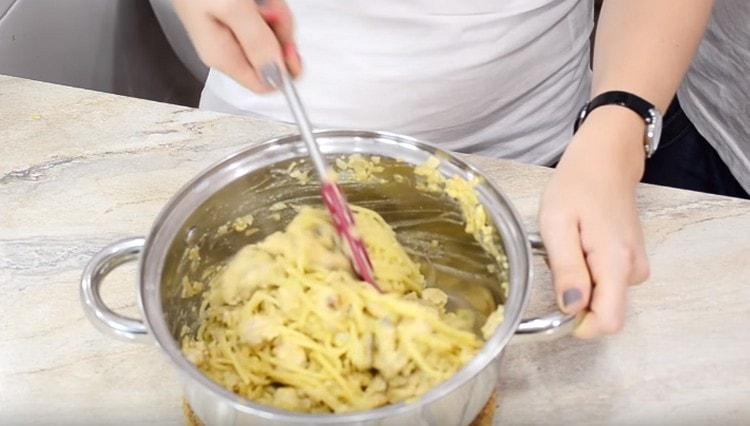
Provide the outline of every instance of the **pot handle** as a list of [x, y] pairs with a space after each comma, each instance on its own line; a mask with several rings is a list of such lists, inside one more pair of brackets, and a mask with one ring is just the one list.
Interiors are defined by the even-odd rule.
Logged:
[[99, 251], [89, 262], [86, 266], [81, 279], [80, 296], [84, 311], [91, 322], [102, 332], [118, 339], [131, 342], [143, 342], [148, 341], [148, 328], [142, 320], [123, 316], [111, 310], [103, 301], [100, 294], [100, 288], [104, 279], [112, 270], [125, 263], [136, 260], [143, 250], [145, 242], [144, 237], [135, 237], [116, 242]]
[[[580, 319], [582, 315], [568, 314], [559, 311], [539, 317], [526, 319], [522, 319], [514, 335], [521, 340], [531, 339], [536, 340], [542, 338], [562, 335], [571, 333]], [[547, 252], [540, 235], [536, 233], [528, 235], [528, 239], [534, 253], [547, 257]]]

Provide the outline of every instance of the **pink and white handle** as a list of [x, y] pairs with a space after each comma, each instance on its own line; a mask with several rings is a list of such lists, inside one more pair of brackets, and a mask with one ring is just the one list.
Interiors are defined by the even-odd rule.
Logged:
[[335, 183], [329, 181], [322, 184], [321, 192], [324, 203], [332, 219], [335, 229], [342, 239], [344, 243], [356, 272], [362, 280], [373, 286], [376, 290], [381, 291], [379, 287], [375, 282], [373, 268], [362, 239], [356, 231], [356, 227], [353, 215], [343, 194]]
[[330, 214], [336, 230], [343, 240], [354, 269], [361, 279], [380, 291], [374, 279], [373, 268], [365, 247], [357, 232], [353, 216], [343, 194], [336, 184], [328, 178], [328, 168], [314, 137], [309, 120], [293, 84], [287, 73], [274, 62], [262, 67], [261, 73], [268, 86], [279, 88], [283, 92], [300, 131], [302, 137], [306, 144], [310, 158], [322, 184], [321, 191], [324, 203]]

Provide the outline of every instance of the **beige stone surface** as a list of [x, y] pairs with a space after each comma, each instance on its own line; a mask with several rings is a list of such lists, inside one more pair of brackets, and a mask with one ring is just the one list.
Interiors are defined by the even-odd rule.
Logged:
[[[160, 208], [179, 187], [207, 166], [249, 144], [291, 132], [290, 127], [256, 119], [223, 115], [0, 76], [0, 361], [0, 424], [182, 424], [181, 391], [176, 372], [155, 346], [121, 343], [100, 334], [86, 319], [79, 303], [78, 283], [83, 266], [98, 249], [117, 239], [147, 233]], [[630, 308], [625, 329], [618, 336], [587, 342], [565, 337], [554, 341], [510, 344], [505, 354], [498, 392], [497, 424], [649, 424], [750, 424], [750, 202], [695, 193], [644, 186], [638, 192], [652, 270], [650, 281], [630, 290]], [[470, 161], [487, 173], [509, 196], [533, 231], [538, 200], [550, 170], [471, 156]], [[116, 271], [108, 281], [104, 298], [122, 312], [135, 313], [134, 267]], [[540, 261], [530, 315], [553, 309], [549, 277]]]

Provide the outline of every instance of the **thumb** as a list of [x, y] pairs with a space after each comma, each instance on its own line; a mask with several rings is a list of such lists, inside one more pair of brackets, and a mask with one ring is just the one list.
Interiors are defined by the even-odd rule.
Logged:
[[540, 223], [542, 235], [549, 257], [549, 263], [559, 306], [562, 311], [569, 314], [577, 313], [589, 305], [591, 293], [591, 279], [584, 255], [580, 240], [580, 234], [578, 224], [575, 219], [558, 216], [552, 219], [544, 220]]

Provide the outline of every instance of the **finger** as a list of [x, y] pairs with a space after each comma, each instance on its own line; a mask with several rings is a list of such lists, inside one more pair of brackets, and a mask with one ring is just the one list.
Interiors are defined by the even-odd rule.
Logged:
[[629, 285], [634, 286], [643, 283], [649, 278], [650, 270], [648, 259], [646, 253], [643, 233], [641, 225], [636, 216], [635, 222], [632, 229], [637, 229], [632, 246], [633, 260]]
[[628, 277], [630, 273], [627, 259], [623, 259], [618, 250], [609, 248], [605, 251], [591, 253], [587, 258], [594, 286], [589, 310], [584, 317], [574, 333], [579, 338], [590, 338], [618, 333], [622, 328], [624, 323], [627, 298]]
[[292, 76], [296, 78], [301, 74], [302, 70], [302, 62], [295, 43], [289, 43], [283, 45], [283, 53], [287, 68]]
[[258, 10], [264, 20], [272, 29], [281, 43], [293, 43], [293, 21], [291, 13], [286, 4], [280, 0], [267, 0], [257, 3]]
[[645, 282], [650, 277], [650, 268], [644, 247], [640, 247], [634, 250], [636, 250], [628, 282], [628, 285], [632, 286], [636, 286]]
[[237, 0], [229, 2], [233, 7], [221, 7], [216, 10], [216, 18], [222, 22], [232, 31], [248, 61], [256, 71], [256, 76], [260, 80], [257, 71], [271, 64], [275, 63], [280, 66], [284, 66], [280, 44], [273, 31], [261, 16], [254, 2], [250, 0]]
[[571, 314], [576, 313], [588, 306], [591, 292], [591, 280], [580, 241], [580, 234], [577, 221], [571, 216], [557, 214], [551, 217], [545, 214], [540, 226], [547, 251], [558, 303], [562, 311]]
[[216, 69], [229, 76], [239, 84], [256, 93], [266, 93], [273, 90], [263, 83], [246, 57], [232, 31], [217, 21], [208, 19], [202, 24], [208, 29], [196, 32], [202, 36], [194, 40], [195, 47], [204, 62], [211, 67]]
[[284, 60], [291, 75], [295, 77], [301, 73], [302, 66], [300, 57], [297, 50], [294, 38], [294, 26], [291, 12], [285, 2], [281, 0], [266, 0], [261, 2], [256, 0], [261, 15], [271, 28], [275, 34], [280, 43]]

